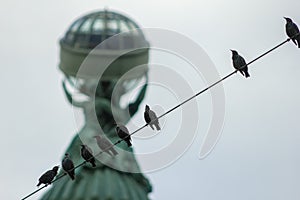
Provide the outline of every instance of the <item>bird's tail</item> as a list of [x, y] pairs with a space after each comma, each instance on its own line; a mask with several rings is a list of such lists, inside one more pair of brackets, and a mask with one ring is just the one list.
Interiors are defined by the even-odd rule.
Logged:
[[300, 48], [300, 35], [298, 35], [296, 39], [297, 40], [298, 48]]
[[296, 46], [297, 46], [297, 41], [296, 43], [297, 39], [296, 38], [292, 38], [294, 39], [291, 39]]
[[128, 147], [132, 146], [132, 142], [131, 144], [129, 137], [126, 141], [126, 142], [128, 146]]
[[161, 129], [158, 123], [156, 123], [154, 124], [156, 128], [158, 131], [161, 130]]
[[37, 185], [38, 188], [41, 184], [41, 183], [40, 181]]
[[153, 131], [154, 129], [153, 124], [149, 124], [149, 126], [150, 126]]
[[93, 167], [96, 167], [95, 161], [94, 157], [93, 159], [91, 159], [90, 163], [91, 163]]
[[245, 75], [246, 78], [250, 77], [250, 73], [249, 75], [248, 71], [244, 70], [246, 71], [244, 71]]
[[110, 149], [114, 156], [115, 156], [119, 153], [113, 148]]
[[69, 175], [72, 180], [76, 179], [75, 178], [75, 173], [73, 172], [68, 172]]
[[244, 74], [242, 70], [239, 70], [239, 71], [244, 77]]

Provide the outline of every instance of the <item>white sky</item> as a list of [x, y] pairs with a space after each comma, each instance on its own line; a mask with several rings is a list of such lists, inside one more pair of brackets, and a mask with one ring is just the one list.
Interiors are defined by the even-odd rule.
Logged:
[[[216, 66], [220, 74], [224, 75], [232, 70], [230, 49], [237, 49], [248, 61], [287, 38], [284, 29], [285, 22], [282, 16], [290, 16], [300, 27], [300, 0], [257, 1], [222, 0], [200, 1], [192, 0], [184, 1], [164, 0], [142, 1], [138, 0], [126, 1], [84, 1], [80, 0], [66, 1], [39, 1], [35, 0], [21, 1], [1, 1], [0, 12], [1, 36], [0, 41], [1, 68], [0, 79], [1, 100], [0, 129], [1, 136], [0, 147], [2, 154], [2, 165], [0, 173], [2, 190], [0, 199], [19, 199], [36, 188], [37, 179], [44, 171], [59, 163], [64, 151], [75, 134], [77, 127], [75, 123], [72, 109], [66, 101], [61, 88], [61, 74], [58, 70], [59, 56], [58, 41], [70, 24], [78, 17], [86, 13], [106, 6], [127, 14], [144, 27], [158, 27], [170, 29], [186, 35], [203, 47]], [[158, 171], [147, 174], [153, 184], [154, 192], [150, 195], [154, 199], [173, 199], [240, 200], [267, 200], [298, 200], [300, 196], [300, 129], [299, 125], [300, 101], [299, 86], [300, 80], [300, 49], [289, 43], [254, 64], [250, 68], [251, 79], [247, 80], [240, 76], [235, 76], [225, 82], [226, 106], [226, 117], [222, 137], [213, 152], [204, 161], [197, 158], [200, 146], [211, 115], [209, 95], [198, 98], [197, 103], [207, 111], [207, 119], [203, 113], [200, 117], [202, 124], [199, 129], [199, 136], [183, 157], [170, 166]], [[150, 146], [152, 142], [135, 140], [135, 152], [142, 152]], [[145, 101], [160, 101], [152, 95], [154, 88], [150, 89]], [[30, 199], [36, 199], [43, 193], [41, 192]], [[205, 87], [201, 79], [200, 87]]]

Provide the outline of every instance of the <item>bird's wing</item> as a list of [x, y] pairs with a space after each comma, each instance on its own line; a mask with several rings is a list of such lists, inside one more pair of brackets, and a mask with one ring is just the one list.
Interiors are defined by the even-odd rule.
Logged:
[[70, 166], [70, 169], [74, 168], [74, 164], [72, 160], [71, 159], [67, 159], [66, 162], [66, 164], [69, 168]]
[[299, 29], [297, 25], [294, 23], [293, 24], [293, 29], [295, 30], [295, 34], [298, 33], [299, 33]]
[[244, 67], [242, 66], [246, 65], [246, 63], [245, 59], [241, 56], [240, 55], [238, 60], [239, 64], [239, 67]]
[[157, 117], [154, 111], [150, 110], [149, 112], [149, 116], [151, 120], [151, 121], [157, 118]]
[[103, 146], [105, 149], [112, 145], [112, 144], [108, 139], [104, 138], [102, 138], [102, 142]]
[[53, 173], [55, 173], [51, 170], [48, 171], [43, 175], [48, 176], [52, 176]]
[[93, 152], [91, 148], [87, 146], [86, 147], [87, 151], [91, 154], [93, 154]]
[[53, 171], [50, 170], [46, 172], [38, 179], [44, 181], [46, 179], [50, 176], [51, 176], [51, 172]]

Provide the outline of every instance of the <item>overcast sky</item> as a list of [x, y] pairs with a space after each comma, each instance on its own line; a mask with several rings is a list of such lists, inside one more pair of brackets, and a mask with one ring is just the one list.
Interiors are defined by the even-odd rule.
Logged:
[[[18, 199], [33, 191], [41, 173], [59, 163], [66, 148], [78, 129], [71, 106], [66, 102], [61, 85], [62, 76], [58, 69], [59, 57], [59, 48], [58, 41], [72, 22], [81, 15], [106, 7], [125, 13], [136, 21], [143, 27], [159, 27], [173, 30], [189, 37], [202, 47], [215, 65], [220, 75], [224, 75], [232, 71], [230, 49], [237, 49], [246, 59], [250, 60], [286, 39], [283, 16], [289, 16], [300, 26], [300, 0], [267, 0], [263, 1], [217, 0], [204, 1], [194, 0], [181, 1], [177, 0], [151, 1], [132, 0], [128, 1], [84, 1], [80, 0], [64, 1], [39, 1], [35, 0], [21, 1], [1, 1], [0, 12], [1, 36], [0, 41], [1, 68], [0, 79], [1, 100], [0, 129], [1, 134], [0, 149], [2, 153], [1, 182], [0, 199]], [[249, 70], [252, 77], [246, 80], [238, 74], [227, 80], [224, 84], [226, 100], [226, 115], [222, 136], [213, 152], [203, 160], [198, 159], [199, 150], [210, 121], [212, 113], [209, 93], [199, 97], [197, 102], [201, 111], [199, 118], [200, 123], [196, 140], [180, 159], [168, 167], [147, 174], [155, 189], [151, 195], [152, 199], [158, 199], [253, 200], [283, 200], [298, 200], [300, 196], [300, 129], [299, 125], [300, 101], [299, 85], [300, 81], [300, 51], [293, 43], [288, 43], [252, 65]], [[141, 140], [137, 138], [134, 142], [135, 152], [144, 152], [153, 146], [152, 140]], [[155, 95], [156, 87], [150, 87], [145, 102], [160, 104], [161, 96]], [[164, 134], [172, 134], [173, 120], [181, 116], [180, 111], [163, 120], [167, 123]], [[199, 86], [196, 79], [191, 78], [190, 82], [196, 91], [205, 87], [205, 82], [199, 79]], [[162, 144], [168, 144], [168, 137], [162, 137]], [[37, 199], [44, 192], [40, 192], [29, 199]], [[168, 109], [165, 102], [162, 102], [164, 109]], [[152, 59], [161, 59], [153, 54]], [[142, 116], [141, 110], [136, 116]], [[180, 65], [173, 67], [180, 70]], [[136, 124], [140, 121], [135, 116]]]

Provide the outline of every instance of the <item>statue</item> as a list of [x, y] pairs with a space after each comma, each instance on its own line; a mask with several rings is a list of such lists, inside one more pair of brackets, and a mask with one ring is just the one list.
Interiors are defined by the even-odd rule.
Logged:
[[[136, 52], [123, 55], [109, 65], [101, 78], [95, 77], [91, 74], [78, 75], [79, 69], [85, 58], [89, 55], [101, 61], [106, 59], [108, 52], [117, 52], [126, 49], [133, 49], [138, 41], [142, 41], [143, 45], [148, 44], [140, 30], [135, 31], [134, 29], [138, 27], [133, 21], [126, 17], [117, 13], [105, 10], [92, 13], [76, 20], [67, 32], [64, 38], [60, 41], [61, 49], [61, 58], [60, 69], [64, 72], [63, 89], [69, 103], [83, 110], [85, 120], [85, 124], [76, 135], [66, 151], [70, 156], [76, 166], [84, 161], [80, 154], [80, 146], [83, 144], [90, 146], [95, 154], [101, 151], [97, 148], [94, 136], [102, 134], [113, 143], [120, 139], [115, 132], [116, 122], [126, 124], [137, 111], [145, 95], [148, 79], [147, 75], [148, 65], [148, 49]], [[75, 180], [73, 181], [67, 176], [53, 183], [52, 188], [40, 199], [45, 200], [80, 200], [84, 199], [89, 200], [116, 199], [141, 200], [148, 199], [148, 193], [152, 192], [152, 187], [146, 177], [141, 173], [138, 165], [135, 159], [132, 148], [127, 146], [125, 142], [121, 142], [117, 146], [118, 155], [114, 157], [104, 154], [98, 155], [96, 162], [96, 167], [92, 167], [89, 163], [75, 170]], [[141, 81], [145, 82], [136, 99], [125, 106], [121, 106], [121, 97], [135, 87]], [[123, 39], [117, 38], [106, 44], [105, 48], [98, 44], [116, 34], [129, 30], [134, 30], [135, 34], [127, 35]], [[143, 69], [127, 79], [119, 79], [136, 64], [144, 65]], [[139, 36], [139, 40], [135, 39]], [[91, 49], [95, 49], [94, 53]]]

